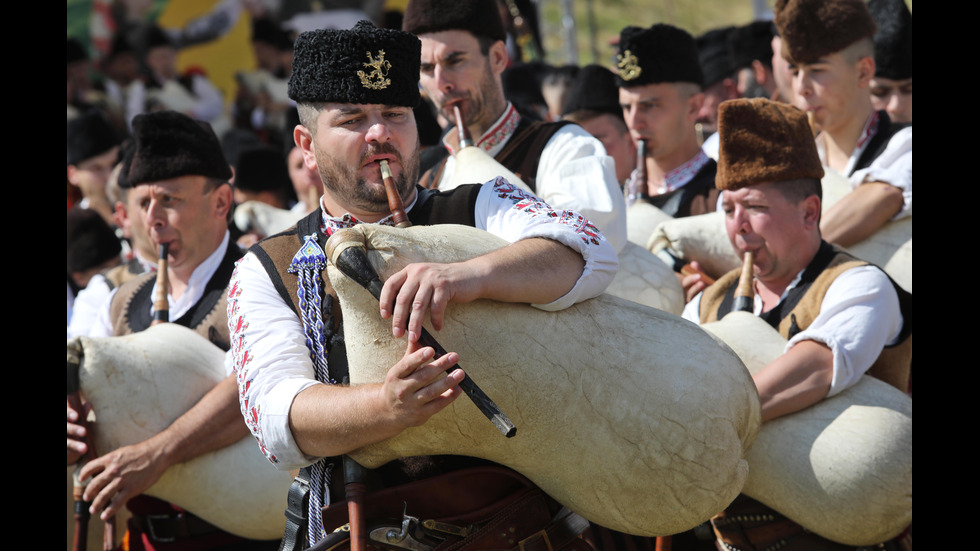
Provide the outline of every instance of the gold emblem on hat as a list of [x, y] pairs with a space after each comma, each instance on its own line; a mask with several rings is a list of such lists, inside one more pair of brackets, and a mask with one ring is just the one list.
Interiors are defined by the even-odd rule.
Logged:
[[628, 81], [634, 80], [640, 76], [642, 69], [639, 65], [637, 57], [632, 54], [630, 50], [627, 50], [617, 56], [618, 60], [617, 66], [619, 75], [623, 80]]
[[369, 51], [365, 53], [369, 61], [363, 64], [364, 67], [373, 69], [369, 74], [364, 71], [358, 71], [357, 73], [364, 87], [374, 90], [380, 90], [385, 88], [391, 84], [391, 80], [386, 77], [391, 67], [391, 63], [384, 59], [385, 54], [385, 50], [379, 50], [377, 60]]

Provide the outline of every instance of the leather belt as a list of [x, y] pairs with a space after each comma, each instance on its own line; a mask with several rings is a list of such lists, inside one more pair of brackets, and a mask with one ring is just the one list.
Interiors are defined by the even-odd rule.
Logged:
[[129, 520], [141, 531], [149, 536], [152, 541], [163, 543], [176, 541], [177, 539], [203, 535], [220, 531], [219, 528], [190, 513], [178, 513], [170, 515], [135, 515]]
[[725, 511], [712, 519], [711, 524], [721, 547], [728, 551], [774, 551], [778, 549], [785, 549], [795, 551], [867, 551], [881, 549], [886, 549], [885, 544], [858, 547], [841, 544], [817, 535], [765, 505], [744, 495], [740, 495]]
[[559, 513], [554, 521], [550, 523], [548, 527], [520, 541], [517, 548], [513, 548], [513, 551], [556, 551], [562, 549], [570, 543], [589, 527], [589, 521], [577, 514], [563, 508]]

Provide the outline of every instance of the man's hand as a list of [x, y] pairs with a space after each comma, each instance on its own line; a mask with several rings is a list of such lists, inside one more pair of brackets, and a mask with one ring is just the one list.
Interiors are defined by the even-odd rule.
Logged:
[[459, 356], [455, 353], [449, 353], [433, 361], [434, 351], [431, 347], [420, 348], [417, 343], [409, 341], [404, 357], [388, 371], [384, 382], [381, 387], [382, 396], [393, 420], [402, 424], [406, 427], [422, 425], [433, 415], [447, 406], [462, 394], [459, 384], [465, 376], [461, 369], [455, 369], [443, 378], [444, 371], [459, 362]]
[[572, 290], [585, 268], [585, 261], [580, 253], [560, 243], [543, 238], [530, 238], [521, 240], [486, 254], [462, 262], [445, 264], [431, 263], [411, 264], [389, 277], [385, 283], [379, 300], [381, 316], [385, 319], [391, 317], [393, 335], [398, 339], [408, 331], [408, 341], [416, 342], [421, 333], [422, 324], [428, 314], [434, 329], [442, 330], [446, 306], [451, 302], [461, 303], [482, 299], [531, 304], [548, 304], [559, 299]]
[[86, 403], [80, 412], [73, 408], [70, 401], [67, 406], [67, 465], [71, 465], [75, 463], [89, 450], [85, 440], [87, 435], [86, 427], [82, 424], [87, 417], [92, 408], [90, 404]]
[[391, 276], [386, 280], [379, 299], [381, 316], [385, 319], [392, 318], [392, 333], [397, 338], [401, 338], [407, 330], [409, 342], [417, 342], [426, 316], [430, 316], [433, 328], [437, 330], [442, 329], [446, 307], [451, 302], [468, 302], [481, 296], [481, 285], [478, 274], [472, 268], [472, 264], [466, 263], [441, 264], [435, 263], [418, 263], [409, 265]]
[[[696, 273], [685, 275], [678, 273], [679, 278], [685, 295], [685, 303], [688, 303], [708, 286], [701, 273]], [[701, 272], [701, 267], [697, 261], [691, 261], [691, 267], [699, 272]]]
[[123, 447], [89, 462], [79, 471], [79, 478], [83, 481], [93, 477], [88, 483], [83, 494], [84, 500], [92, 502], [90, 512], [105, 520], [116, 514], [130, 498], [140, 494], [157, 481], [169, 465], [160, 459], [160, 452], [153, 444], [151, 439], [135, 445]]
[[431, 347], [420, 348], [417, 343], [408, 342], [404, 356], [388, 370], [383, 383], [348, 386], [319, 384], [309, 387], [296, 396], [290, 408], [289, 426], [299, 448], [308, 455], [319, 457], [341, 455], [397, 435], [407, 428], [424, 424], [430, 417], [450, 404], [463, 393], [459, 385], [465, 375], [459, 368], [444, 376], [444, 371], [458, 362], [458, 353], [449, 353], [433, 361], [434, 351]]

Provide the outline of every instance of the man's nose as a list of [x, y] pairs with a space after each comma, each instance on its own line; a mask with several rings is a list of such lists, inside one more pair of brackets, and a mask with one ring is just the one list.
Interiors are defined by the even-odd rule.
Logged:
[[366, 141], [370, 143], [384, 143], [391, 140], [391, 134], [390, 130], [385, 122], [380, 120], [375, 122], [369, 127], [365, 137]]
[[445, 94], [449, 94], [455, 90], [455, 83], [441, 66], [436, 65], [433, 76], [438, 90]]

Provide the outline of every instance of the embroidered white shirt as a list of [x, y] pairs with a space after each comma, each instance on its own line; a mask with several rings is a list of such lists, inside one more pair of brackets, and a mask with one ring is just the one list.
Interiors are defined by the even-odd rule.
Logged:
[[[305, 341], [302, 322], [276, 291], [267, 273], [256, 256], [249, 252], [240, 262], [229, 286], [228, 309], [231, 349], [225, 359], [236, 371], [240, 394], [240, 403], [246, 422], [268, 459], [282, 469], [291, 469], [310, 464], [317, 459], [303, 454], [296, 444], [289, 427], [289, 410], [296, 394], [318, 383]], [[548, 310], [558, 310], [602, 293], [614, 277], [618, 266], [617, 254], [596, 227], [578, 213], [553, 209], [546, 203], [499, 178], [482, 185], [474, 209], [477, 226], [510, 242], [533, 237], [545, 237], [562, 243], [581, 253], [586, 263], [583, 273], [570, 292], [553, 303], [536, 306]], [[344, 227], [358, 222], [347, 216], [327, 219], [325, 223], [329, 228]]]

